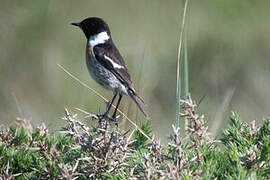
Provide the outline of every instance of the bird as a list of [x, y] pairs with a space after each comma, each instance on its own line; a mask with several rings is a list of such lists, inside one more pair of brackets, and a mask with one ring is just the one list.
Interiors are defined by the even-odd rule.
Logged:
[[119, 97], [115, 109], [111, 117], [112, 120], [116, 121], [116, 113], [123, 95], [129, 96], [135, 103], [146, 119], [150, 119], [148, 115], [141, 105], [145, 104], [142, 98], [137, 94], [132, 81], [124, 60], [119, 51], [115, 45], [112, 39], [110, 29], [108, 25], [102, 18], [96, 17], [90, 17], [85, 19], [78, 23], [71, 23], [71, 25], [79, 27], [83, 32], [87, 40], [86, 47], [86, 62], [87, 68], [91, 77], [99, 84], [103, 87], [113, 92], [113, 96], [111, 101], [107, 105], [105, 113], [97, 116], [104, 118], [110, 118], [109, 113], [112, 105], [118, 94]]

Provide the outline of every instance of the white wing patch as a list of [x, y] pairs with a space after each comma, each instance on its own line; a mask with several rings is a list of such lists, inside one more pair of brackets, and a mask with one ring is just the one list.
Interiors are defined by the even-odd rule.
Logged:
[[124, 69], [124, 66], [122, 66], [116, 63], [110, 58], [105, 55], [104, 54], [104, 58], [110, 62], [114, 68], [119, 69]]
[[106, 33], [108, 32], [101, 32], [101, 33], [94, 35], [89, 38], [89, 46], [93, 48], [95, 46], [100, 44], [104, 44], [109, 38], [110, 40], [110, 36]]

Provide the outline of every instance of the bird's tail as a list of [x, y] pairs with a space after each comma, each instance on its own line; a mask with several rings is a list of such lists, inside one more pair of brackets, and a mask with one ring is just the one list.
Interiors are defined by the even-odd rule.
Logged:
[[132, 89], [128, 89], [128, 93], [131, 98], [135, 103], [139, 109], [143, 114], [148, 121], [150, 118], [145, 111], [141, 106], [141, 104], [137, 101], [140, 100], [141, 102], [141, 103], [145, 104], [142, 98], [137, 95]]

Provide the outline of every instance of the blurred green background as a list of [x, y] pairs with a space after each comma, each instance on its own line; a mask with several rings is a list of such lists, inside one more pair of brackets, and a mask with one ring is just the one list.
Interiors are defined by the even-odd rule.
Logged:
[[[8, 124], [14, 121], [16, 117], [31, 119], [32, 123], [36, 125], [43, 121], [53, 130], [59, 129], [63, 122], [59, 119], [63, 114], [64, 107], [72, 108], [77, 107], [93, 113], [98, 112], [100, 107], [102, 112], [105, 106], [102, 100], [70, 78], [57, 67], [57, 63], [62, 65], [92, 87], [96, 89], [106, 97], [111, 98], [112, 94], [100, 87], [89, 77], [85, 63], [85, 47], [86, 41], [82, 32], [69, 24], [73, 22], [77, 22], [87, 17], [95, 16], [100, 17], [107, 21], [111, 29], [113, 39], [125, 59], [132, 78], [139, 93], [148, 104], [147, 110], [151, 116], [154, 134], [162, 139], [166, 139], [167, 134], [171, 131], [171, 124], [175, 122], [175, 103], [177, 54], [183, 2], [176, 0], [154, 0], [150, 1], [134, 0], [100, 0], [68, 1], [0, 0], [0, 118], [1, 124]], [[270, 86], [270, 0], [264, 0], [257, 1], [251, 0], [206, 0], [198, 1], [192, 0], [188, 5], [187, 24], [188, 53], [190, 68], [190, 90], [194, 99], [198, 101], [202, 96], [207, 95], [200, 105], [200, 111], [205, 113], [211, 132], [217, 135], [228, 122], [228, 115], [231, 110], [239, 112], [244, 119], [248, 121], [255, 120], [259, 121], [264, 117], [269, 116], [270, 98], [269, 90]], [[143, 120], [141, 114], [136, 111], [136, 107], [128, 98], [124, 98], [120, 107], [133, 119]], [[121, 126], [131, 127], [127, 121], [123, 120]]]

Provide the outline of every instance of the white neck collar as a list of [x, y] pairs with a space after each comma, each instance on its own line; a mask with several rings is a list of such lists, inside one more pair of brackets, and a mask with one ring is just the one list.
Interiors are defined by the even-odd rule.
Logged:
[[104, 32], [99, 33], [90, 37], [89, 40], [89, 46], [93, 47], [100, 44], [104, 44], [106, 41], [110, 39], [110, 37], [107, 33], [107, 32], [104, 31]]

